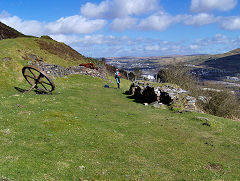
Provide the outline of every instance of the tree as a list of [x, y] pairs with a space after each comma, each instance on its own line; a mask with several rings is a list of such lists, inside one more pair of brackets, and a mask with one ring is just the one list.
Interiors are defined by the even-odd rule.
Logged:
[[138, 67], [134, 68], [134, 71], [133, 72], [135, 76], [135, 79], [137, 79], [141, 77], [142, 76], [142, 72], [140, 68]]

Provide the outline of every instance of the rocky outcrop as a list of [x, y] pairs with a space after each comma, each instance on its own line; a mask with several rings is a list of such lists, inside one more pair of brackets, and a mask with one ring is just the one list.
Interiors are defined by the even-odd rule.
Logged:
[[156, 105], [156, 103], [170, 106], [170, 105], [174, 107], [186, 110], [190, 110], [195, 111], [197, 110], [196, 103], [196, 98], [189, 95], [188, 92], [175, 85], [163, 84], [156, 84], [151, 85], [147, 83], [143, 82], [134, 82], [130, 87], [129, 92], [132, 96], [140, 102], [144, 103], [145, 105], [148, 104], [152, 104]]

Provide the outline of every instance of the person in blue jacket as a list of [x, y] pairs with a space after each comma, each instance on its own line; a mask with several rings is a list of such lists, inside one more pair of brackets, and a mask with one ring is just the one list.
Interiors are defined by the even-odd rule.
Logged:
[[120, 77], [121, 75], [118, 69], [116, 69], [115, 76], [116, 81], [118, 86], [118, 89], [120, 89]]

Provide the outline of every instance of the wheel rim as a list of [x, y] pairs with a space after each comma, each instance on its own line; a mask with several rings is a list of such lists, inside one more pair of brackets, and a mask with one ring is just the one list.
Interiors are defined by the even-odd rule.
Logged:
[[22, 73], [27, 82], [31, 85], [31, 88], [36, 88], [38, 90], [46, 92], [52, 92], [55, 88], [55, 86], [52, 80], [48, 77], [44, 71], [42, 71], [38, 68], [34, 66], [28, 65], [26, 66], [24, 66], [22, 70]]

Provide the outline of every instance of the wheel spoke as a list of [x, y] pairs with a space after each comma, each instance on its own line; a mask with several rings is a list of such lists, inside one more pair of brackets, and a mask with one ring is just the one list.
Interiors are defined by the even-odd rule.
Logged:
[[30, 75], [25, 75], [25, 76], [30, 78], [35, 79], [35, 77], [31, 77]]
[[48, 91], [48, 90], [43, 83], [39, 83], [44, 87], [44, 89]]
[[51, 86], [52, 84], [48, 82], [43, 81], [40, 83], [43, 83]]
[[34, 77], [34, 79], [37, 79], [37, 77], [29, 67], [28, 69], [32, 74]]

